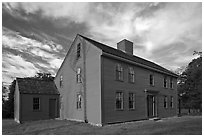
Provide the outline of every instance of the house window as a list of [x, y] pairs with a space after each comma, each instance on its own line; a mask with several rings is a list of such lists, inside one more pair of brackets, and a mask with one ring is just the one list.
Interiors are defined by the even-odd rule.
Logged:
[[116, 80], [124, 81], [123, 80], [123, 69], [121, 65], [119, 63], [116, 68]]
[[60, 88], [64, 87], [63, 86], [63, 76], [61, 74], [60, 79]]
[[173, 108], [173, 96], [171, 96], [170, 103], [170, 107]]
[[134, 70], [131, 66], [129, 69], [129, 82], [134, 83], [134, 78], [135, 80], [134, 75]]
[[169, 107], [167, 106], [168, 104], [167, 103], [168, 99], [167, 101], [167, 96], [164, 96], [164, 108], [165, 108]]
[[167, 87], [167, 77], [165, 76], [164, 78], [163, 85], [166, 89]]
[[121, 92], [116, 92], [116, 110], [122, 110], [123, 108], [123, 93]]
[[82, 82], [81, 77], [81, 68], [77, 68], [77, 70], [76, 79], [77, 83], [81, 83]]
[[150, 74], [149, 81], [150, 79], [150, 85], [153, 86], [154, 86], [154, 78], [153, 74]]
[[33, 110], [40, 110], [40, 99], [38, 98], [33, 98]]
[[80, 56], [81, 46], [80, 42], [77, 46], [77, 58], [81, 57]]
[[77, 109], [81, 109], [82, 108], [82, 104], [81, 106], [82, 102], [81, 94], [78, 93], [77, 96]]
[[173, 78], [170, 78], [170, 88], [173, 89]]
[[129, 109], [135, 109], [135, 94], [133, 93], [129, 93]]

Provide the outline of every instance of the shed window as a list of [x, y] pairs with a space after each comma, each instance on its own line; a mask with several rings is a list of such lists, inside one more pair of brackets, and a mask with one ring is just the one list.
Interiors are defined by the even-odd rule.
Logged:
[[163, 86], [166, 88], [167, 88], [167, 78], [168, 77], [164, 76]]
[[135, 76], [134, 71], [134, 70], [131, 66], [129, 69], [129, 82], [134, 83], [134, 78], [135, 80], [134, 74]]
[[173, 78], [171, 76], [170, 81], [170, 88], [174, 89], [173, 88]]
[[123, 108], [123, 93], [121, 92], [116, 92], [116, 110], [122, 110]]
[[40, 99], [38, 98], [33, 98], [33, 110], [40, 110]]
[[152, 74], [151, 73], [149, 78], [150, 82], [150, 85], [153, 86], [154, 86], [154, 75]]
[[168, 108], [168, 107], [167, 100], [168, 102], [167, 96], [164, 96], [164, 108]]
[[77, 83], [81, 83], [82, 82], [81, 77], [81, 68], [77, 68], [77, 70], [76, 79]]
[[81, 109], [82, 108], [81, 103], [82, 105], [82, 101], [81, 94], [78, 93], [77, 96], [77, 109]]
[[135, 94], [133, 93], [129, 93], [129, 109], [135, 109]]
[[116, 69], [116, 80], [124, 81], [123, 80], [123, 67], [119, 64], [117, 64]]
[[64, 87], [63, 86], [63, 76], [61, 74], [60, 79], [60, 88]]
[[81, 45], [80, 42], [77, 46], [77, 58], [81, 57], [80, 56], [81, 49]]

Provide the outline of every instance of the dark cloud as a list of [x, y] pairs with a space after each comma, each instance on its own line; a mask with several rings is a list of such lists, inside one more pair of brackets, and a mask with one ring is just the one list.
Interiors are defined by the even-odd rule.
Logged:
[[[85, 34], [87, 30], [87, 27], [85, 23], [76, 23], [66, 18], [57, 18], [45, 16], [41, 13], [44, 11], [40, 10], [40, 9], [34, 13], [26, 13], [26, 12], [22, 7], [20, 3], [19, 6], [18, 10], [16, 9], [12, 9], [12, 7], [11, 6], [9, 11], [7, 7], [6, 8], [6, 4], [10, 5], [7, 3], [2, 5], [2, 25], [14, 31], [18, 32], [23, 36], [37, 40], [42, 42], [49, 41], [53, 41], [58, 44], [62, 45], [65, 50], [66, 51], [67, 51], [70, 45], [70, 44], [76, 35], [76, 34], [80, 33], [81, 34]], [[21, 18], [19, 17], [23, 17], [23, 19]]]

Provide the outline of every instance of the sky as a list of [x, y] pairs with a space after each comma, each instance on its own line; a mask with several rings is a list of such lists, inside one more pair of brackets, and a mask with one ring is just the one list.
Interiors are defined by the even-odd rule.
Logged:
[[157, 3], [159, 2], [149, 3], [136, 2], [134, 3], [113, 3], [109, 2], [97, 3], [99, 2], [91, 3], [65, 3], [61, 2], [57, 3], [47, 3], [25, 2], [23, 3], [2, 3], [2, 82], [5, 84], [9, 84], [17, 77], [26, 77], [33, 76], [38, 72], [43, 72], [50, 73], [54, 76], [59, 68], [72, 42], [78, 33], [80, 34], [112, 47], [116, 48], [118, 42], [124, 39], [128, 39], [134, 43], [134, 55], [154, 62], [170, 70], [175, 70], [183, 66], [185, 66], [194, 58], [193, 51], [202, 51], [202, 2], [172, 3]]

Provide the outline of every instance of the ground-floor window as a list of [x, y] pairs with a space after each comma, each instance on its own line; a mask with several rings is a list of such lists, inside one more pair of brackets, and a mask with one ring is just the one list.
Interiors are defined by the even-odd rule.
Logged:
[[168, 108], [167, 100], [167, 96], [164, 96], [164, 108]]
[[133, 93], [129, 93], [129, 109], [135, 109], [135, 94]]
[[173, 96], [171, 96], [170, 103], [170, 107], [173, 108]]
[[36, 98], [33, 98], [33, 110], [40, 110], [40, 99], [38, 97], [34, 97]]
[[123, 92], [116, 92], [116, 110], [122, 110], [123, 108]]
[[82, 102], [82, 99], [81, 94], [78, 93], [77, 96], [77, 109], [81, 109], [82, 108], [82, 104], [81, 106]]

